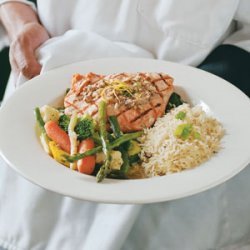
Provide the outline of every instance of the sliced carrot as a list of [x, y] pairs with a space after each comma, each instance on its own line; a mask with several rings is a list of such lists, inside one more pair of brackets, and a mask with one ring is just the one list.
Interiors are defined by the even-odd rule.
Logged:
[[[93, 156], [87, 156], [82, 159], [77, 161], [77, 165], [78, 171], [85, 174], [89, 174], [89, 175], [93, 173], [95, 166], [95, 156], [91, 155]], [[79, 153], [83, 153], [95, 147], [93, 139], [89, 138], [84, 140], [80, 143], [78, 151]]]
[[59, 126], [55, 121], [47, 121], [44, 127], [47, 134], [50, 139], [51, 139], [58, 144], [58, 146], [68, 153], [70, 153], [70, 140], [68, 134], [62, 129]]

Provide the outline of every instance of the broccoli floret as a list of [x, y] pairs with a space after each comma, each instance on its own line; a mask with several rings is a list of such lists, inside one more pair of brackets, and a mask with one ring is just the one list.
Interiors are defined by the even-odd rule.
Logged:
[[70, 117], [64, 114], [60, 116], [58, 121], [58, 125], [65, 131], [68, 132], [68, 128], [70, 121]]
[[78, 139], [79, 140], [83, 140], [90, 137], [94, 134], [94, 123], [92, 118], [87, 116], [82, 118], [81, 118], [79, 122], [77, 124], [75, 128], [75, 132], [77, 133]]
[[[83, 140], [90, 137], [94, 134], [94, 123], [93, 119], [89, 116], [85, 116], [80, 119], [74, 129], [78, 137], [77, 139], [79, 140]], [[62, 129], [68, 133], [68, 128], [70, 121], [70, 117], [64, 114], [59, 117], [58, 125], [62, 128]]]
[[166, 112], [167, 112], [173, 108], [175, 108], [183, 104], [184, 102], [181, 98], [181, 96], [174, 92], [170, 97], [169, 101], [166, 108]]

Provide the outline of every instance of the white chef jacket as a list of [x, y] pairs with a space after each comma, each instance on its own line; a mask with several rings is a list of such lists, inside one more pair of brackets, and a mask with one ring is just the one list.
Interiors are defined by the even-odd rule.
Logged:
[[249, 30], [250, 20], [250, 11], [249, 0], [199, 0], [195, 0], [187, 1], [183, 0], [175, 1], [171, 0], [159, 1], [138, 0], [130, 1], [97, 0], [87, 1], [77, 0], [73, 1], [63, 0], [38, 0], [38, 12], [42, 22], [52, 36], [60, 36], [70, 29], [77, 29], [96, 33], [112, 41], [134, 44], [153, 53], [155, 58], [195, 65], [199, 64], [210, 51], [216, 46], [221, 43], [233, 33], [235, 38], [230, 38], [230, 42], [242, 47], [250, 51], [250, 34]]
[[[142, 206], [134, 205], [110, 205], [79, 201], [47, 191], [28, 182], [18, 175], [0, 159], [0, 246], [10, 249], [85, 249], [125, 249], [168, 249], [172, 250], [227, 249], [250, 249], [249, 237], [250, 229], [250, 196], [248, 195], [250, 174], [249, 167], [228, 182], [203, 193], [175, 201]], [[41, 22], [53, 37], [38, 49], [37, 56], [43, 67], [42, 73], [61, 65], [87, 59], [112, 56], [135, 56], [162, 59], [196, 66], [218, 45], [222, 43], [234, 44], [250, 51], [250, 35], [249, 31], [250, 17], [249, 0], [175, 0], [125, 0], [121, 1], [107, 0], [74, 0], [38, 0], [37, 9]], [[21, 84], [24, 80], [21, 76], [19, 80]], [[12, 91], [9, 85], [8, 93]]]

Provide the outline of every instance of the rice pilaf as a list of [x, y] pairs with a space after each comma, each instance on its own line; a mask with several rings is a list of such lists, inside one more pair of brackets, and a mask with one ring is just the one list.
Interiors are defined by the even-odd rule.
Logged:
[[142, 165], [145, 170], [146, 176], [151, 177], [164, 175], [170, 173], [179, 172], [186, 169], [194, 168], [210, 158], [215, 153], [220, 149], [220, 141], [224, 134], [224, 131], [222, 126], [215, 118], [211, 117], [204, 112], [199, 105], [192, 107], [188, 104], [183, 104], [178, 107], [173, 109], [169, 113], [158, 119], [153, 127], [145, 130], [145, 134], [141, 139], [142, 150], [140, 156], [142, 160]]

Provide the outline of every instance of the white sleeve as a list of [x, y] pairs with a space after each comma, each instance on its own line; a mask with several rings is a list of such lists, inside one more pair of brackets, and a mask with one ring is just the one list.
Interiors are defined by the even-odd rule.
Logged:
[[250, 10], [250, 1], [248, 0], [240, 0], [237, 11], [236, 11], [234, 19], [236, 22], [237, 30], [223, 42], [226, 44], [231, 44], [242, 48], [250, 52], [250, 14], [249, 16]]
[[250, 1], [248, 0], [240, 0], [238, 8], [235, 15], [235, 20], [242, 23], [246, 23], [250, 25], [250, 14], [249, 16], [250, 8]]
[[32, 7], [34, 11], [35, 10], [36, 12], [36, 7], [34, 3], [30, 1], [24, 0], [0, 0], [0, 5], [10, 2], [18, 2], [23, 3]]

